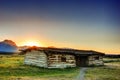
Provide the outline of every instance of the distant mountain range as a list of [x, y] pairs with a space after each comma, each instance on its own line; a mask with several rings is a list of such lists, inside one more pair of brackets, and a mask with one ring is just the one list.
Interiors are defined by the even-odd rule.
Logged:
[[18, 47], [17, 47], [16, 43], [11, 40], [3, 40], [5, 41], [1, 41], [0, 44], [0, 52], [3, 53], [14, 53], [18, 51]]

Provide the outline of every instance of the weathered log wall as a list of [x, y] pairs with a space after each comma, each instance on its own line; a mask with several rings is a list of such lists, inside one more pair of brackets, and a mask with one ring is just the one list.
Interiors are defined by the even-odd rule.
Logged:
[[91, 55], [93, 56], [89, 56], [88, 59], [88, 65], [104, 65], [103, 58], [103, 56], [95, 55]]
[[[76, 67], [76, 63], [75, 56], [66, 54], [54, 54], [50, 53], [52, 54], [48, 54], [48, 67], [51, 68], [61, 68], [72, 67]], [[63, 57], [63, 61], [62, 59]]]
[[[74, 58], [77, 58], [73, 55], [64, 53], [54, 52], [45, 52], [41, 50], [42, 51], [33, 50], [32, 51], [28, 51], [26, 54], [24, 62], [24, 64], [37, 66], [41, 67], [52, 68], [61, 68], [72, 67], [76, 67], [76, 62], [78, 61]], [[97, 55], [93, 55], [89, 56], [86, 56], [88, 57], [84, 60], [81, 59], [77, 62], [81, 64], [83, 63], [81, 62], [80, 61], [80, 60], [85, 61], [87, 60], [87, 64], [88, 66], [93, 65], [104, 65], [103, 58], [103, 56]], [[82, 58], [84, 57], [80, 57], [78, 58]]]
[[46, 54], [42, 51], [37, 51], [33, 50], [31, 51], [26, 53], [25, 60], [24, 59], [24, 64], [37, 66], [42, 67], [47, 67], [47, 58]]

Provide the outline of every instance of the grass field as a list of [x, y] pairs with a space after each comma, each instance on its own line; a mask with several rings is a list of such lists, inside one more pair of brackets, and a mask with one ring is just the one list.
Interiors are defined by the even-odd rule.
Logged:
[[[36, 67], [32, 66], [28, 66], [23, 64], [24, 56], [18, 55], [0, 55], [0, 80], [74, 80], [79, 73], [79, 69], [78, 67], [76, 68], [58, 69], [49, 69]], [[114, 59], [106, 58], [104, 59], [105, 65], [106, 66], [98, 67], [92, 67], [88, 68], [87, 72], [86, 70], [85, 80], [120, 80], [120, 59]]]
[[75, 76], [79, 73], [79, 68], [75, 68], [59, 69], [50, 69], [42, 68], [31, 66], [24, 65], [23, 62], [24, 56], [16, 55], [18, 56], [12, 55], [3, 55], [5, 56], [0, 56], [0, 80], [73, 80]]
[[88, 69], [85, 76], [87, 78], [84, 80], [120, 80], [120, 63], [119, 59], [114, 59], [108, 58], [106, 59], [105, 57], [104, 62], [105, 60], [105, 66], [101, 67], [96, 67]]

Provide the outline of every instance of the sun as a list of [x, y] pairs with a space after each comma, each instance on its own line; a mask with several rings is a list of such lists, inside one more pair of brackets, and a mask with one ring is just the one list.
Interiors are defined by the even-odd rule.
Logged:
[[26, 46], [41, 46], [43, 45], [39, 42], [35, 41], [28, 41], [23, 44]]

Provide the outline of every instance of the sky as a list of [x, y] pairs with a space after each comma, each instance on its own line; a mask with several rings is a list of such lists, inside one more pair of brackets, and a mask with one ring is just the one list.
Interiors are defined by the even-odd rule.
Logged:
[[0, 41], [7, 39], [13, 40], [19, 46], [23, 46], [26, 42], [30, 41], [34, 41], [38, 42], [43, 46], [50, 46], [66, 48], [71, 48], [89, 50], [94, 50], [107, 53], [120, 53], [120, 35], [119, 37], [120, 31], [120, 1], [118, 0], [0, 0]]

